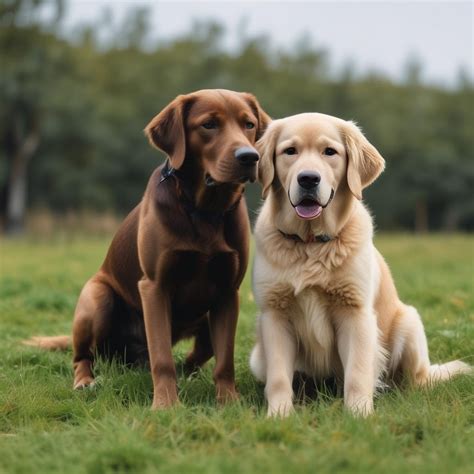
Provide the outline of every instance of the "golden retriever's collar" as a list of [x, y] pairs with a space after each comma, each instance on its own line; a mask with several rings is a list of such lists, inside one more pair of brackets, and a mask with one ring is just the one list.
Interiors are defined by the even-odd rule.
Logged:
[[315, 235], [313, 234], [309, 234], [307, 239], [305, 240], [301, 239], [300, 235], [294, 234], [288, 234], [278, 229], [281, 235], [287, 239], [292, 240], [296, 242], [303, 243], [326, 243], [334, 239], [330, 236], [326, 234]]

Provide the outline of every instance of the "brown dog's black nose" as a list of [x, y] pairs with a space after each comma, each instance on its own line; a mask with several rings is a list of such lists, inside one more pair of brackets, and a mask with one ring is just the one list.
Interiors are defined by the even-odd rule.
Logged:
[[234, 155], [241, 165], [248, 166], [256, 164], [259, 159], [259, 154], [254, 148], [248, 147], [240, 147], [235, 151]]
[[303, 171], [298, 174], [297, 179], [298, 182], [301, 187], [307, 190], [315, 189], [321, 181], [321, 177], [319, 173], [311, 171]]

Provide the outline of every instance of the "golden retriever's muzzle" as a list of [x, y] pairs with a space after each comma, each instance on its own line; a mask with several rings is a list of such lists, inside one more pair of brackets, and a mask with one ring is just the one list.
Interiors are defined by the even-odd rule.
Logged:
[[297, 184], [295, 191], [291, 193], [288, 189], [288, 197], [298, 216], [303, 219], [308, 220], [319, 217], [323, 209], [327, 207], [331, 201], [334, 195], [334, 189], [331, 187], [329, 196], [324, 203], [324, 199], [322, 195], [326, 194], [321, 191], [321, 174], [315, 171], [306, 170], [298, 173], [296, 178]]

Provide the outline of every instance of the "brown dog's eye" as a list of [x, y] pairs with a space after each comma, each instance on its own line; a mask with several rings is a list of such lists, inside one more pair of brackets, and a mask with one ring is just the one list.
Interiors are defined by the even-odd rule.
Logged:
[[254, 123], [250, 122], [246, 122], [245, 127], [247, 129], [251, 129], [255, 128], [255, 127]]
[[334, 148], [328, 147], [324, 150], [324, 154], [328, 156], [331, 156], [337, 154], [337, 152]]
[[285, 154], [289, 155], [293, 155], [297, 154], [297, 151], [295, 147], [290, 147], [284, 150], [284, 152]]
[[208, 130], [214, 129], [218, 128], [218, 124], [217, 121], [213, 120], [210, 120], [202, 124], [202, 127]]

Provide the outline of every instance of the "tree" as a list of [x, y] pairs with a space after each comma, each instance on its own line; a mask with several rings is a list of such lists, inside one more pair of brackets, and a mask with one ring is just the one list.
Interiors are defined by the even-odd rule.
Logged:
[[60, 41], [47, 29], [58, 22], [62, 9], [62, 2], [54, 1], [56, 14], [49, 25], [36, 23], [35, 16], [47, 2], [39, 0], [11, 0], [3, 3], [0, 9], [0, 55], [2, 59], [2, 73], [0, 79], [0, 120], [2, 133], [1, 140], [6, 164], [4, 173], [6, 177], [2, 192], [1, 210], [4, 217], [5, 233], [12, 234], [20, 233], [23, 229], [26, 207], [28, 167], [40, 144], [46, 92], [51, 86], [51, 81], [57, 71], [57, 54]]
[[[387, 160], [387, 171], [363, 195], [374, 212], [379, 228], [474, 229], [474, 206], [472, 196], [474, 181], [473, 138], [474, 118], [472, 78], [464, 71], [460, 72], [458, 82], [449, 89], [423, 83], [422, 65], [415, 57], [408, 62], [402, 83], [372, 72], [362, 75], [351, 63], [338, 73], [331, 71], [327, 52], [313, 45], [307, 36], [284, 49], [274, 49], [268, 37], [242, 35], [238, 49], [224, 49], [225, 32], [220, 25], [197, 23], [187, 33], [168, 41], [150, 41], [146, 10], [137, 10], [116, 30], [112, 22], [84, 26], [82, 30], [61, 37], [56, 29], [61, 7], [46, 0], [12, 0], [0, 6], [0, 53], [2, 57], [0, 83], [0, 181], [5, 183], [3, 206], [9, 233], [21, 230], [25, 208], [45, 207], [56, 213], [85, 210], [109, 210], [122, 214], [128, 212], [141, 198], [145, 184], [160, 155], [147, 144], [143, 130], [148, 121], [177, 95], [203, 88], [224, 88], [253, 92], [270, 115], [275, 118], [307, 111], [321, 112], [356, 121]], [[256, 185], [246, 188], [251, 218], [260, 203], [260, 188]], [[39, 10], [53, 4], [54, 17], [38, 24]]]

